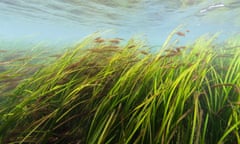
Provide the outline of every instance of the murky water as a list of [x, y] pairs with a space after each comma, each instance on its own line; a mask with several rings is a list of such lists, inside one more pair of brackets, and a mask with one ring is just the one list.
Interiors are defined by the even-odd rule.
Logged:
[[169, 1], [155, 0], [75, 0], [52, 0], [48, 1], [30, 0], [0, 0], [0, 38], [9, 41], [19, 39], [23, 41], [29, 41], [33, 42], [44, 41], [50, 43], [62, 43], [74, 42], [81, 39], [86, 36], [97, 31], [102, 31], [111, 30], [108, 36], [113, 37], [117, 36], [127, 39], [138, 34], [145, 36], [152, 45], [161, 45], [171, 31], [178, 26], [184, 24], [184, 30], [188, 30], [190, 31], [185, 37], [181, 37], [179, 41], [186, 42], [191, 41], [203, 34], [221, 32], [220, 39], [224, 39], [232, 35], [240, 33], [240, 0], [173, 0]]

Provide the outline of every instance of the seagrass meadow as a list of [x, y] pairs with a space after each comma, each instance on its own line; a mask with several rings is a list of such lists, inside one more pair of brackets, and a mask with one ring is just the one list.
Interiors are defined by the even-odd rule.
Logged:
[[217, 44], [214, 36], [210, 38], [206, 36], [200, 38], [191, 44], [184, 46], [177, 46], [170, 41], [172, 34], [156, 54], [140, 40], [134, 39], [124, 42], [120, 39], [104, 39], [93, 35], [85, 39], [78, 44], [57, 55], [35, 52], [24, 53], [18, 57], [5, 54], [1, 54], [0, 71], [1, 94], [0, 109], [0, 143], [5, 144], [78, 144], [139, 144], [210, 144], [221, 143], [233, 144], [240, 143], [240, 39], [236, 37]]

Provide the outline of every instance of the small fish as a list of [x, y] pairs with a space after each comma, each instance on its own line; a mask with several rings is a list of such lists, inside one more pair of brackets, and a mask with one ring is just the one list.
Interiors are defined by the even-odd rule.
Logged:
[[179, 32], [181, 31], [175, 33], [179, 36], [181, 36], [185, 37], [186, 36], [184, 32]]
[[68, 66], [63, 70], [66, 71], [67, 71], [75, 69], [80, 66], [82, 62], [80, 61], [78, 62], [76, 62]]
[[128, 46], [128, 50], [129, 49], [136, 47], [135, 45], [132, 45]]
[[100, 37], [97, 37], [95, 40], [96, 43], [103, 43], [105, 40]]
[[166, 55], [164, 56], [166, 57], [170, 57], [179, 55], [176, 53], [171, 53]]
[[69, 78], [64, 78], [62, 79], [55, 84], [62, 85], [67, 83], [71, 80]]
[[178, 52], [182, 51], [180, 50], [187, 48], [184, 46], [179, 46], [181, 47], [177, 47], [176, 50]]
[[147, 51], [141, 50], [140, 53], [144, 55], [148, 55], [149, 53]]
[[119, 44], [120, 42], [120, 40], [114, 39], [108, 41], [114, 44]]
[[186, 32], [190, 32], [190, 30], [186, 30]]
[[111, 39], [108, 41], [114, 44], [119, 44], [121, 40], [124, 40], [120, 38], [114, 38], [116, 39]]
[[168, 52], [168, 54], [178, 54], [176, 53], [181, 52], [174, 49], [168, 49], [164, 51]]

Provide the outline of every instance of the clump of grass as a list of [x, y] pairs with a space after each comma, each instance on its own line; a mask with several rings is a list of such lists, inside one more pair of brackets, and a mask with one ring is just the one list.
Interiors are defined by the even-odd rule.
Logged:
[[0, 139], [2, 143], [127, 143], [233, 143], [240, 142], [239, 138], [240, 116], [239, 112], [240, 90], [240, 66], [239, 51], [234, 47], [239, 47], [239, 42], [229, 41], [226, 45], [214, 47], [214, 38], [199, 38], [194, 44], [186, 46], [167, 48], [169, 46], [166, 42], [159, 53], [149, 53], [148, 49], [143, 44], [131, 39], [125, 45], [121, 44], [121, 39], [114, 39], [108, 40], [93, 36], [86, 39], [60, 56], [53, 62], [48, 64], [23, 81], [12, 92], [9, 99], [1, 106], [0, 115]]
[[44, 62], [43, 58], [40, 62], [39, 59], [42, 58], [41, 53], [38, 51], [33, 50], [29, 51], [25, 50], [6, 50], [2, 49], [0, 52], [0, 82], [1, 86], [0, 88], [1, 98], [2, 98], [9, 95], [12, 91], [21, 81], [30, 76], [34, 73], [41, 67], [43, 67]]

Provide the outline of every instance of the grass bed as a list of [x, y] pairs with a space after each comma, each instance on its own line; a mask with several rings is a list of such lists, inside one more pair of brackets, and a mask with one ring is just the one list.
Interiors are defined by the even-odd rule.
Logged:
[[210, 144], [215, 143], [240, 143], [240, 60], [239, 41], [230, 40], [222, 45], [214, 45], [214, 38], [200, 37], [193, 45], [178, 47], [167, 44], [157, 53], [150, 53], [148, 48], [138, 41], [131, 39], [126, 44], [122, 44], [120, 39], [112, 39], [108, 40], [93, 36], [86, 39], [79, 44], [53, 59], [48, 57], [52, 62], [37, 63], [37, 68], [29, 72], [29, 68], [33, 67], [32, 59], [28, 59], [24, 63], [12, 60], [0, 73], [1, 87], [6, 87], [10, 77], [12, 79], [17, 78], [17, 84], [7, 90], [2, 88], [0, 108], [0, 143], [55, 143], [61, 144], [66, 143], [70, 144], [83, 143], [95, 144], [99, 143], [117, 143], [121, 144], [134, 143], [147, 143], [151, 144], [160, 143], [177, 143], [181, 144], [190, 143]]

